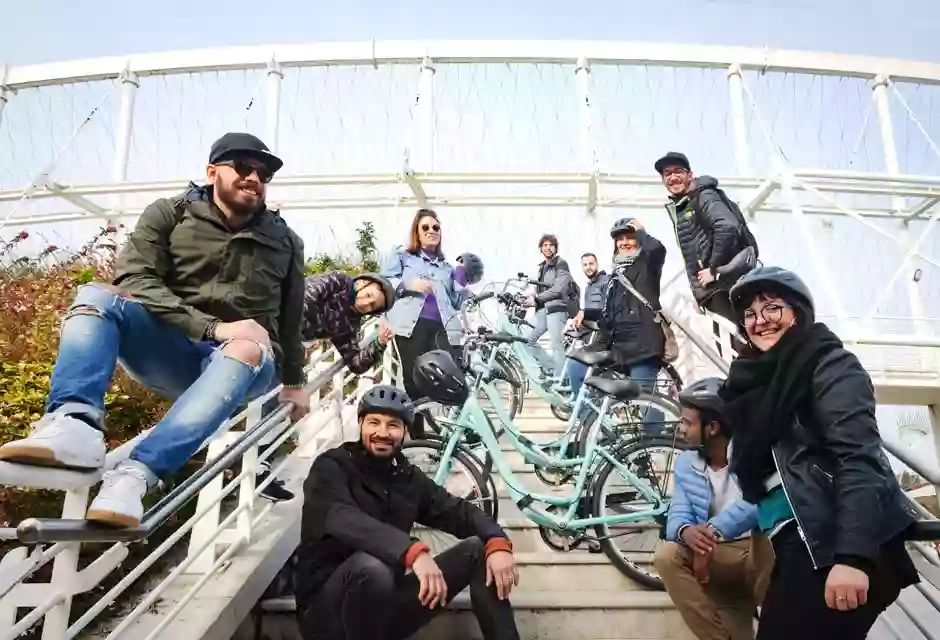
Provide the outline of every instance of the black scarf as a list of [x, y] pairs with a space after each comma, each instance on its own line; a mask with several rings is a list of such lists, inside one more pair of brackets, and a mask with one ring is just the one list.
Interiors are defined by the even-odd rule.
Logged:
[[774, 347], [764, 353], [750, 347], [731, 363], [729, 375], [720, 393], [726, 403], [724, 415], [733, 437], [731, 469], [736, 475], [745, 500], [756, 504], [765, 494], [764, 482], [775, 470], [771, 448], [774, 443], [788, 436], [797, 418], [806, 407], [815, 368], [821, 357], [842, 346], [842, 342], [825, 324], [816, 323], [808, 326], [795, 326], [788, 330]]

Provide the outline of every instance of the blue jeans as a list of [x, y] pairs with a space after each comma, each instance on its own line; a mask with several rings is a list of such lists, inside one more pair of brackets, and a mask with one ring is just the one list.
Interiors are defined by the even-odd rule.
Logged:
[[150, 481], [177, 471], [243, 402], [260, 396], [270, 388], [275, 372], [274, 361], [269, 349], [262, 349], [260, 365], [248, 364], [222, 353], [218, 342], [192, 342], [181, 331], [162, 322], [139, 303], [115, 293], [110, 287], [90, 283], [80, 288], [62, 328], [58, 357], [52, 375], [45, 411], [84, 416], [104, 432], [105, 416], [104, 397], [118, 362], [130, 376], [152, 390], [176, 402], [145, 439], [135, 446], [129, 458], [143, 464], [151, 474]]
[[[543, 308], [536, 311], [534, 317], [534, 328], [529, 330], [527, 337], [531, 351], [545, 369], [549, 371], [555, 376], [559, 376], [562, 372], [565, 362], [565, 351], [563, 337], [565, 326], [568, 320], [568, 314], [564, 311], [549, 313]], [[552, 358], [537, 344], [538, 339], [547, 332], [549, 333], [550, 345], [552, 352]]]

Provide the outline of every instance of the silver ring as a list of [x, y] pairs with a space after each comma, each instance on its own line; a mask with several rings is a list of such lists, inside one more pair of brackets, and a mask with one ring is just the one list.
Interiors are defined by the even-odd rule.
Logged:
[[839, 596], [835, 599], [838, 601], [843, 601], [847, 600], [847, 597], [843, 596]]

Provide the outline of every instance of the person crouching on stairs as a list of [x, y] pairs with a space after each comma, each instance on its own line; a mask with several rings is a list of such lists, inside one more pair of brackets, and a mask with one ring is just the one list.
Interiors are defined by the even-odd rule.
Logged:
[[744, 501], [736, 479], [729, 471], [729, 437], [721, 413], [723, 403], [718, 393], [723, 381], [716, 378], [707, 378], [694, 383], [680, 393], [681, 418], [680, 431], [683, 438], [696, 449], [681, 453], [676, 461], [674, 494], [667, 518], [666, 542], [655, 555], [654, 562], [669, 594], [690, 630], [701, 640], [754, 640], [754, 614], [766, 591], [773, 563], [773, 551], [768, 540], [757, 531], [757, 507]]
[[[378, 275], [367, 273], [353, 276], [338, 271], [306, 277], [305, 283], [302, 337], [305, 342], [322, 339], [330, 339], [351, 373], [360, 374], [370, 369], [383, 355], [386, 346], [393, 335], [391, 329], [383, 323], [376, 339], [364, 346], [360, 346], [359, 335], [362, 322], [372, 316], [384, 313], [394, 305], [396, 298], [395, 291], [388, 280]], [[260, 496], [275, 502], [291, 500], [295, 495], [279, 480], [274, 480], [262, 490]], [[259, 468], [256, 482], [260, 484], [269, 476], [270, 466], [267, 460]]]
[[[520, 640], [508, 596], [519, 579], [510, 541], [500, 526], [474, 504], [450, 494], [408, 461], [400, 449], [414, 415], [406, 392], [391, 385], [378, 385], [365, 393], [358, 406], [360, 441], [345, 443], [318, 456], [304, 484], [304, 500], [295, 584], [298, 622], [303, 640], [405, 640], [425, 625], [468, 585], [475, 615], [485, 640]], [[462, 541], [433, 557], [428, 546], [411, 535], [416, 523], [452, 534]], [[462, 381], [464, 374], [442, 351], [432, 351], [416, 359], [416, 378], [423, 367], [440, 372], [441, 361]]]

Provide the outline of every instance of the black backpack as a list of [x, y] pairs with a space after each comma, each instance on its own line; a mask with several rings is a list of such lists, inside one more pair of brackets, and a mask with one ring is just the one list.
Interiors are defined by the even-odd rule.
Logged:
[[[738, 204], [729, 198], [721, 188], [715, 187], [714, 189], [725, 204], [731, 211], [740, 225], [741, 230], [741, 234], [739, 238], [739, 246], [736, 248], [738, 253], [748, 247], [753, 247], [756, 259], [759, 255], [759, 251], [758, 244], [748, 225], [745, 217]], [[700, 210], [696, 201], [693, 205], [693, 210], [698, 219], [699, 225], [703, 227]]]
[[573, 318], [580, 312], [581, 308], [580, 302], [581, 298], [581, 293], [580, 288], [576, 281], [569, 275], [569, 282], [565, 292], [564, 301], [569, 318]]

